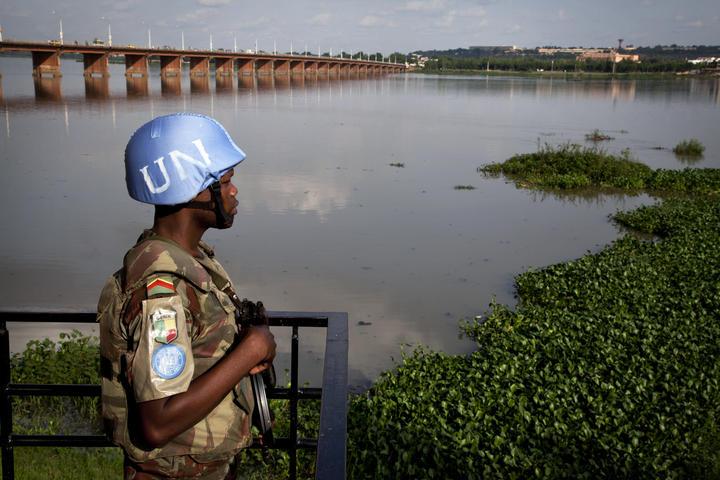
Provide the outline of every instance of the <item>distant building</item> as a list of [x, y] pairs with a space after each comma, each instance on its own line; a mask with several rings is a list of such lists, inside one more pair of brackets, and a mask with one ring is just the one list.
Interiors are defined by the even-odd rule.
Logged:
[[621, 54], [614, 50], [608, 52], [598, 51], [584, 51], [577, 56], [577, 60], [581, 61], [590, 60], [600, 60], [611, 61], [614, 63], [618, 63], [622, 61], [639, 62], [640, 59], [638, 54]]
[[688, 62], [695, 65], [702, 64], [712, 63], [716, 63], [720, 62], [720, 57], [702, 57], [700, 58], [688, 60]]

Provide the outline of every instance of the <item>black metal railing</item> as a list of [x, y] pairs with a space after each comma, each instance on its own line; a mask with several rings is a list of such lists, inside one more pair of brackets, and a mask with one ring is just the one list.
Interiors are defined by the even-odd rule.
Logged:
[[[269, 312], [271, 327], [288, 327], [292, 329], [290, 360], [290, 388], [275, 388], [268, 391], [268, 398], [288, 400], [290, 405], [290, 437], [275, 438], [274, 446], [269, 447], [289, 451], [289, 478], [295, 479], [297, 474], [297, 452], [301, 449], [316, 449], [316, 479], [346, 479], [346, 449], [348, 329], [348, 313], [330, 312]], [[21, 435], [13, 433], [12, 397], [37, 396], [101, 396], [100, 385], [61, 385], [17, 384], [11, 383], [10, 356], [8, 322], [45, 323], [95, 323], [95, 313], [77, 312], [0, 311], [0, 444], [2, 451], [2, 479], [14, 480], [14, 448], [31, 446], [38, 447], [106, 447], [114, 445], [103, 435]], [[299, 328], [326, 328], [326, 338], [322, 388], [300, 388], [298, 383], [299, 361]], [[321, 399], [319, 435], [317, 439], [298, 438], [298, 400]]]

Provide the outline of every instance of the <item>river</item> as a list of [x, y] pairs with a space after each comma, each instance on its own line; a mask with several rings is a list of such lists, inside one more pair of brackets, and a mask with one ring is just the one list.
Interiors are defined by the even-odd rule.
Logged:
[[[30, 58], [0, 57], [2, 96], [0, 118], [0, 220], [3, 231], [0, 265], [0, 307], [93, 310], [103, 281], [120, 265], [123, 254], [152, 220], [152, 208], [129, 199], [124, 187], [123, 150], [133, 130], [155, 116], [183, 110], [204, 113], [219, 119], [249, 156], [235, 172], [240, 205], [234, 228], [228, 231], [210, 231], [205, 235], [234, 280], [241, 296], [261, 300], [272, 310], [350, 312], [350, 384], [362, 387], [400, 360], [402, 345], [424, 345], [458, 355], [472, 350], [472, 343], [459, 336], [458, 321], [482, 314], [492, 300], [514, 305], [513, 276], [523, 271], [575, 258], [603, 247], [623, 233], [607, 217], [616, 211], [654, 202], [649, 196], [607, 195], [559, 196], [519, 189], [503, 179], [483, 178], [476, 167], [550, 144], [587, 143], [584, 136], [597, 128], [615, 138], [601, 146], [611, 152], [629, 149], [638, 160], [656, 168], [683, 168], [688, 165], [670, 151], [679, 140], [696, 137], [706, 146], [705, 155], [693, 167], [720, 167], [720, 80], [695, 78], [631, 80], [401, 74], [367, 79], [287, 78], [216, 82], [216, 78], [162, 82], [155, 64], [147, 87], [137, 80], [127, 85], [122, 65], [111, 64], [109, 80], [83, 80], [81, 63], [63, 58], [63, 78], [33, 83]], [[301, 379], [316, 384], [324, 342], [319, 333], [301, 333]], [[56, 336], [60, 327], [11, 324], [12, 351], [20, 351], [30, 337]], [[281, 333], [280, 367], [287, 360], [288, 334]], [[473, 185], [475, 190], [455, 190], [455, 185]]]

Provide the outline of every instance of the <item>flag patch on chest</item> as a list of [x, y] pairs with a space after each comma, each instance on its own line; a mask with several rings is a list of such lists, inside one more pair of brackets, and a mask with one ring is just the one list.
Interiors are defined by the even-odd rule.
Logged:
[[149, 281], [146, 286], [147, 292], [147, 297], [150, 298], [153, 296], [165, 294], [174, 294], [176, 290], [172, 281], [168, 278], [159, 277]]

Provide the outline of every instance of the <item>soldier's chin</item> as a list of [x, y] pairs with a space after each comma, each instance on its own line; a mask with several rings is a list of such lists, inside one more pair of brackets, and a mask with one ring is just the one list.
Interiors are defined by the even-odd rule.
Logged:
[[227, 229], [233, 226], [235, 216], [233, 215], [224, 223], [216, 226], [216, 228], [221, 229]]

